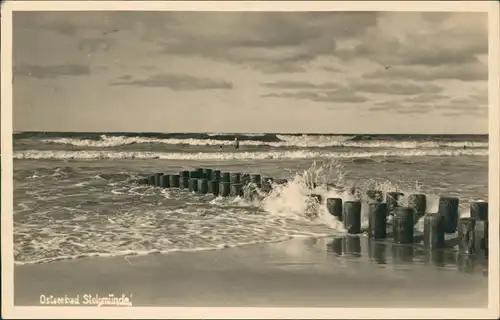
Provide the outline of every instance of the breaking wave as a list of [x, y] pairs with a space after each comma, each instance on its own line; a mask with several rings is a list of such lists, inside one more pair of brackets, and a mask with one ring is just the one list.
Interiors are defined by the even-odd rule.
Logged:
[[366, 151], [354, 152], [323, 152], [302, 150], [290, 151], [258, 152], [166, 152], [128, 152], [106, 151], [64, 151], [42, 150], [34, 150], [18, 151], [14, 152], [14, 159], [32, 160], [43, 159], [66, 159], [70, 160], [75, 159], [80, 160], [103, 159], [156, 159], [179, 160], [254, 160], [277, 159], [326, 159], [351, 158], [403, 157], [434, 156], [488, 156], [488, 149], [409, 149], [407, 150], [385, 151], [380, 151], [370, 152]]
[[43, 139], [42, 142], [50, 144], [63, 144], [84, 147], [105, 148], [122, 146], [134, 144], [156, 144], [177, 145], [208, 146], [231, 145], [236, 137], [240, 141], [240, 145], [245, 146], [267, 146], [279, 148], [293, 147], [300, 148], [317, 148], [340, 147], [363, 148], [400, 148], [404, 149], [448, 147], [449, 148], [488, 148], [488, 142], [480, 141], [431, 141], [409, 140], [364, 139], [360, 136], [305, 135], [272, 135], [266, 134], [256, 135], [225, 135], [207, 134], [206, 138], [200, 137], [191, 137], [188, 135], [184, 137], [169, 137], [163, 138], [143, 136], [112, 136], [102, 135], [97, 139], [67, 137], [48, 139]]
[[[399, 181], [395, 182], [372, 180], [354, 184], [345, 178], [346, 170], [338, 163], [334, 161], [321, 165], [312, 164], [308, 169], [293, 173], [286, 185], [275, 185], [271, 193], [252, 200], [238, 197], [224, 198], [189, 194], [189, 206], [170, 207], [165, 203], [175, 197], [185, 202], [186, 194], [169, 190], [169, 196], [160, 197], [157, 193], [166, 191], [143, 186], [114, 183], [100, 190], [99, 201], [95, 203], [100, 207], [110, 203], [123, 206], [108, 209], [106, 214], [90, 204], [88, 197], [83, 199], [87, 206], [64, 206], [66, 219], [53, 219], [49, 210], [23, 216], [25, 220], [16, 222], [14, 228], [15, 243], [14, 248], [16, 264], [43, 263], [60, 260], [82, 258], [92, 256], [120, 256], [187, 251], [215, 250], [257, 243], [281, 241], [296, 237], [322, 237], [345, 233], [343, 225], [333, 216], [329, 214], [324, 201], [318, 203], [311, 200], [310, 194], [318, 194], [324, 199], [334, 197], [352, 201], [356, 197], [366, 202], [366, 190], [400, 191], [407, 195], [415, 192], [427, 194], [429, 211], [437, 210], [438, 195], [428, 192], [424, 186], [415, 181]], [[367, 207], [362, 205], [362, 228], [367, 226]], [[165, 205], [140, 207], [141, 202], [149, 203], [153, 201], [161, 201]], [[467, 215], [467, 202], [461, 201], [460, 215]], [[360, 193], [356, 196], [346, 190], [354, 185]], [[422, 231], [422, 221], [418, 221], [417, 230]], [[78, 191], [89, 186], [79, 186]], [[402, 202], [408, 201], [404, 196]]]

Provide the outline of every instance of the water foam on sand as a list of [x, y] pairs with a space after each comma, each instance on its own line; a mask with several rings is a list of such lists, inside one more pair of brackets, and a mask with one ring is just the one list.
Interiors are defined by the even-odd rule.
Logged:
[[[250, 201], [243, 198], [215, 198], [209, 195], [189, 194], [185, 191], [133, 185], [126, 173], [108, 175], [92, 173], [93, 180], [74, 181], [81, 173], [70, 168], [64, 169], [58, 168], [52, 173], [48, 172], [29, 185], [40, 183], [44, 188], [30, 190], [32, 200], [19, 203], [16, 208], [14, 231], [16, 264], [37, 263], [91, 256], [104, 256], [161, 253], [180, 251], [213, 250], [265, 242], [275, 242], [297, 237], [322, 237], [346, 233], [343, 226], [327, 212], [324, 202], [320, 205], [312, 204], [308, 195], [312, 193], [320, 194], [324, 200], [329, 197], [339, 197], [346, 201], [353, 197], [347, 190], [354, 185], [344, 180], [345, 170], [337, 161], [322, 165], [314, 164], [307, 169], [293, 174], [287, 185], [276, 185], [271, 193], [259, 199]], [[368, 180], [362, 184], [356, 185], [362, 197], [367, 189], [377, 189], [382, 191], [423, 192], [422, 186], [413, 182], [400, 181], [395, 183]], [[71, 193], [66, 196], [72, 205], [52, 205], [54, 193], [43, 178], [50, 179], [51, 183]], [[437, 210], [437, 195], [428, 194], [428, 204], [431, 211]], [[362, 206], [363, 225], [367, 224], [366, 206]], [[87, 196], [89, 191], [100, 195], [94, 201]], [[47, 208], [34, 208], [41, 203], [47, 203]], [[336, 188], [326, 187], [326, 183], [334, 183]], [[311, 191], [311, 183], [316, 183], [317, 187]], [[63, 183], [70, 184], [66, 188]]]
[[93, 151], [89, 150], [83, 151], [41, 150], [35, 150], [15, 151], [13, 157], [14, 159], [27, 160], [56, 159], [63, 160], [94, 160], [98, 159], [102, 160], [111, 159], [154, 159], [177, 160], [255, 160], [278, 159], [328, 159], [363, 158], [370, 159], [375, 158], [398, 157], [450, 156], [488, 156], [488, 149], [409, 149], [407, 150], [388, 151], [360, 152], [343, 151], [331, 152], [325, 152], [301, 150], [291, 151], [249, 152], [135, 152], [113, 151]]

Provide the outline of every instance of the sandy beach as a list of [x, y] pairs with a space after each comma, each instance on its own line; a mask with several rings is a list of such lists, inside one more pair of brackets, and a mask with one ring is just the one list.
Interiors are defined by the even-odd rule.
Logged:
[[[399, 247], [389, 244], [380, 244], [376, 247], [363, 236], [359, 242], [350, 240], [338, 240], [337, 247], [343, 246], [342, 256], [338, 256], [332, 238], [314, 239], [298, 239], [272, 244], [261, 244], [221, 250], [104, 258], [98, 257], [39, 264], [15, 266], [15, 306], [40, 306], [40, 296], [71, 297], [90, 295], [107, 296], [111, 294], [128, 296], [134, 306], [217, 307], [394, 307], [423, 307], [458, 308], [487, 307], [488, 280], [484, 264], [455, 263], [453, 254], [446, 254], [438, 267], [415, 250], [409, 257], [401, 254], [408, 251], [408, 247]], [[355, 249], [359, 243], [360, 253]]]

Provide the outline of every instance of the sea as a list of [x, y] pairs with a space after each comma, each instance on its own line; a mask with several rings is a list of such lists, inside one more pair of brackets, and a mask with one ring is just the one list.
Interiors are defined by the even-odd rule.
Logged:
[[[488, 200], [488, 135], [368, 135], [284, 134], [172, 133], [82, 133], [60, 132], [16, 132], [13, 136], [14, 180], [14, 251], [16, 264], [47, 263], [58, 260], [82, 258], [93, 256], [140, 255], [181, 251], [220, 250], [231, 247], [282, 241], [293, 238], [319, 238], [345, 234], [344, 228], [322, 205], [311, 209], [308, 195], [313, 192], [325, 198], [338, 197], [348, 200], [352, 195], [345, 191], [354, 186], [359, 190], [378, 189], [384, 191], [400, 191], [404, 193], [425, 193], [428, 198], [428, 211], [436, 211], [439, 195], [460, 197], [460, 212], [463, 217], [468, 215], [470, 201]], [[186, 190], [169, 189], [135, 184], [136, 179], [158, 172], [173, 173], [197, 168], [210, 168], [233, 172], [258, 173], [268, 177], [289, 179], [288, 185], [278, 186], [269, 194], [257, 200], [234, 197], [223, 198], [191, 193]], [[363, 224], [367, 225], [366, 206], [363, 206]], [[241, 147], [236, 151], [233, 146], [236, 137]], [[316, 190], [309, 190], [310, 182], [316, 182]], [[315, 216], [307, 213], [311, 210], [316, 210]], [[335, 188], [327, 188], [326, 184], [334, 184]]]

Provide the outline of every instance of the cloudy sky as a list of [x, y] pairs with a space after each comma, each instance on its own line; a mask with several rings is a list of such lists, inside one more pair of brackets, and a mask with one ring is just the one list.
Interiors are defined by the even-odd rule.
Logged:
[[14, 131], [144, 131], [167, 132], [306, 132], [331, 133], [487, 133], [487, 87], [488, 19], [487, 13], [400, 12], [128, 12], [17, 12], [13, 13]]

